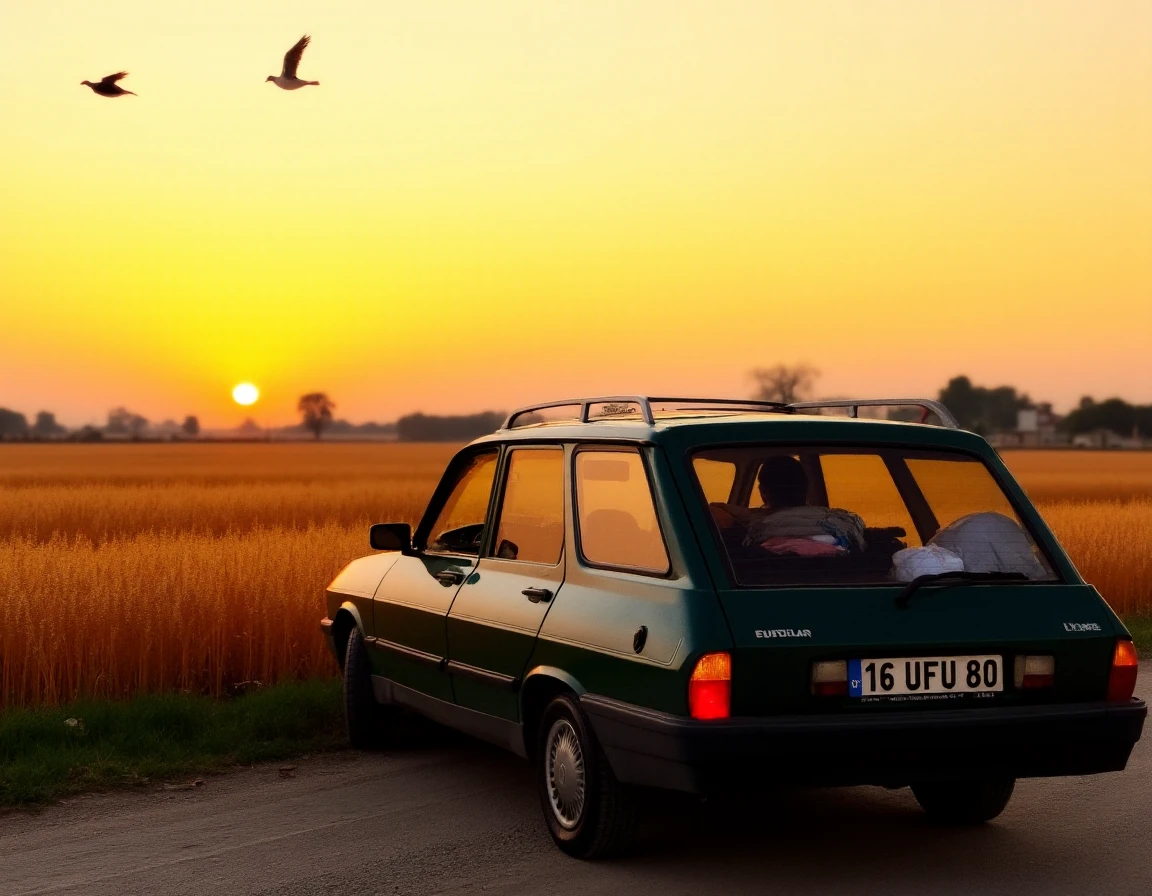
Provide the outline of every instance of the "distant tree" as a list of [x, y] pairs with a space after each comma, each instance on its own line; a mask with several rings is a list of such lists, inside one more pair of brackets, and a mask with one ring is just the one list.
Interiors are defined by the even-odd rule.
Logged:
[[336, 406], [325, 393], [310, 393], [300, 397], [297, 410], [301, 413], [303, 426], [312, 433], [318, 440], [333, 418], [332, 413]]
[[962, 428], [983, 434], [1015, 429], [1017, 422], [1017, 410], [1033, 406], [1027, 394], [1018, 393], [1014, 387], [1004, 386], [989, 388], [973, 385], [968, 376], [956, 376], [939, 393], [939, 399], [953, 414]]
[[358, 433], [366, 435], [389, 436], [395, 436], [397, 433], [397, 425], [394, 423], [383, 423], [368, 422], [354, 426], [354, 431]]
[[91, 425], [85, 425], [80, 429], [71, 433], [68, 437], [68, 441], [89, 442], [98, 442], [104, 440], [104, 432], [100, 429]]
[[58, 437], [64, 435], [67, 430], [56, 421], [54, 413], [46, 411], [41, 411], [37, 413], [36, 421], [31, 428], [34, 435], [40, 438], [49, 438]]
[[105, 431], [110, 435], [127, 435], [128, 431], [127, 420], [131, 413], [122, 407], [109, 411]]
[[402, 441], [449, 442], [464, 442], [492, 432], [499, 428], [506, 416], [505, 412], [488, 411], [470, 415], [440, 416], [419, 413], [403, 416], [396, 422], [397, 438]]
[[957, 376], [952, 378], [948, 383], [939, 393], [939, 399], [953, 414], [962, 428], [978, 432], [977, 424], [982, 415], [981, 400], [970, 380], [967, 376]]
[[27, 437], [29, 430], [27, 419], [24, 414], [4, 408], [0, 408], [0, 439], [22, 439]]
[[1070, 412], [1062, 422], [1062, 427], [1073, 434], [1105, 429], [1124, 437], [1152, 434], [1152, 405], [1145, 406], [1133, 405], [1119, 398], [1111, 398], [1098, 402], [1086, 396], [1081, 401], [1078, 407]]
[[144, 417], [121, 406], [108, 412], [108, 421], [105, 431], [111, 435], [126, 435], [135, 440], [139, 439], [147, 428], [149, 421]]
[[237, 429], [237, 434], [244, 438], [258, 438], [265, 434], [264, 429], [252, 418], [248, 416], [240, 425]]
[[780, 402], [785, 404], [810, 398], [815, 381], [820, 375], [819, 370], [806, 364], [793, 365], [778, 364], [772, 367], [754, 369], [751, 374], [756, 383], [755, 398], [762, 400]]
[[198, 419], [195, 415], [187, 415], [181, 426], [182, 433], [191, 438], [197, 437], [200, 432], [200, 425]]

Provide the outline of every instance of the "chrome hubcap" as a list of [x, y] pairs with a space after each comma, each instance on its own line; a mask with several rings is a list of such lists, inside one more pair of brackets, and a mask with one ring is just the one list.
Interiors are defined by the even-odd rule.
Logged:
[[585, 799], [585, 777], [584, 760], [579, 739], [571, 723], [565, 719], [559, 719], [551, 727], [547, 741], [546, 771], [549, 800], [555, 817], [562, 827], [569, 830], [574, 829], [581, 820]]

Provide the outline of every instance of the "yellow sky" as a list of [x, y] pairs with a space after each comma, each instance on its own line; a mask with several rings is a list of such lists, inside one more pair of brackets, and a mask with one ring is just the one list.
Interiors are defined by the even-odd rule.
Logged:
[[[0, 20], [6, 87], [0, 94], [0, 404], [32, 413], [46, 407], [71, 424], [97, 419], [120, 403], [156, 419], [198, 413], [208, 425], [232, 425], [248, 413], [230, 402], [232, 385], [250, 379], [264, 390], [253, 414], [264, 423], [288, 421], [299, 393], [326, 389], [349, 419], [389, 419], [411, 410], [466, 411], [602, 390], [745, 394], [751, 366], [805, 360], [822, 368], [821, 391], [833, 394], [928, 393], [958, 371], [990, 384], [1009, 382], [1066, 406], [1084, 392], [1152, 402], [1152, 2], [675, 2], [668, 0], [337, 2], [48, 2], [5, 4]], [[299, 73], [322, 84], [288, 94], [263, 81], [304, 31], [314, 35]], [[124, 68], [138, 97], [104, 100], [78, 84]]]

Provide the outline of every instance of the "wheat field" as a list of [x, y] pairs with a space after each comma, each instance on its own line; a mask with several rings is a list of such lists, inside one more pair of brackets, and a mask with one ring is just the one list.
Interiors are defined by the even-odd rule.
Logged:
[[[219, 695], [238, 681], [276, 681], [334, 673], [318, 630], [324, 586], [348, 560], [367, 553], [367, 525], [376, 521], [416, 521], [455, 447], [388, 443], [274, 444], [0, 445], [0, 706], [51, 704], [83, 695], [120, 697], [142, 692], [180, 690]], [[1152, 614], [1152, 598], [1146, 585], [1152, 575], [1152, 453], [1006, 452], [1006, 460], [1082, 570], [1121, 614]]]

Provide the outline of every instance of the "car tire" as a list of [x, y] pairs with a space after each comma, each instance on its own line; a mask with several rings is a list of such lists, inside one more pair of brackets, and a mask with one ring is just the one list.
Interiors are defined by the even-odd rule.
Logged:
[[949, 824], [979, 824], [994, 819], [1004, 810], [1013, 794], [1015, 779], [1009, 778], [984, 781], [926, 782], [911, 785], [911, 789], [922, 809], [934, 820]]
[[343, 700], [347, 734], [349, 743], [353, 748], [366, 750], [378, 747], [382, 743], [384, 732], [384, 722], [382, 707], [376, 702], [371, 679], [371, 671], [367, 646], [358, 628], [353, 627], [346, 644], [343, 678]]
[[553, 699], [544, 712], [538, 732], [535, 760], [538, 788], [546, 823], [556, 845], [568, 855], [582, 859], [604, 858], [626, 852], [634, 840], [638, 819], [636, 794], [634, 789], [618, 782], [576, 699], [566, 693]]

